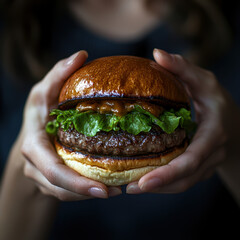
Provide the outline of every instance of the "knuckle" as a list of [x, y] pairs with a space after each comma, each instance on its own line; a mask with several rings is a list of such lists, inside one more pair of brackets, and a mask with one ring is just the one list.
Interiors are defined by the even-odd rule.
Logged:
[[211, 81], [216, 81], [217, 79], [215, 75], [212, 71], [208, 70], [205, 70], [206, 77], [207, 75], [208, 77], [209, 78], [213, 80]]
[[175, 61], [185, 61], [185, 57], [184, 59], [183, 56], [179, 54], [174, 54], [173, 57]]
[[29, 95], [28, 102], [31, 104], [29, 105], [34, 105], [34, 106], [40, 103], [40, 105], [43, 101], [44, 85], [40, 84], [42, 83], [40, 82], [36, 84], [32, 87], [32, 88]]
[[191, 172], [194, 173], [198, 170], [201, 164], [200, 164], [202, 160], [204, 157], [201, 155], [192, 160], [191, 164], [190, 165]]
[[41, 193], [46, 196], [53, 196], [45, 187], [41, 186], [38, 187]]
[[63, 201], [71, 201], [72, 199], [71, 193], [70, 193], [63, 189], [57, 189], [56, 194], [55, 192], [55, 196], [58, 200]]
[[56, 186], [57, 184], [57, 177], [54, 171], [53, 172], [51, 167], [50, 169], [49, 167], [45, 169], [44, 174], [47, 179], [51, 184]]
[[174, 54], [173, 57], [173, 61], [177, 63], [178, 64], [182, 65], [180, 66], [185, 66], [189, 64], [189, 61], [181, 55], [179, 54]]
[[226, 128], [224, 125], [224, 123], [220, 120], [218, 119], [220, 119], [219, 115], [216, 115], [214, 119], [215, 121], [214, 120], [215, 125], [215, 129], [217, 129], [216, 133], [215, 138], [216, 139], [218, 140], [216, 146], [222, 146], [226, 145], [229, 141], [229, 137], [227, 133]]
[[176, 176], [176, 170], [174, 166], [172, 166], [171, 161], [167, 166], [166, 164], [167, 169], [168, 170], [164, 172], [166, 173], [162, 175], [161, 178], [161, 186], [165, 186], [174, 181]]
[[39, 96], [40, 92], [40, 88], [41, 90], [40, 85], [41, 87], [40, 82], [36, 84], [32, 87], [32, 88], [30, 92], [30, 96], [32, 97]]
[[31, 176], [30, 171], [30, 167], [28, 161], [26, 160], [23, 167], [23, 172], [26, 177], [30, 178]]
[[[189, 159], [187, 164], [186, 171], [187, 175], [191, 175], [195, 173], [200, 166], [202, 161], [204, 158], [204, 154], [202, 153], [198, 153], [198, 155], [195, 155], [192, 151], [188, 150], [187, 149], [186, 154], [188, 154], [188, 159]], [[194, 155], [194, 159], [193, 157]]]
[[32, 149], [31, 147], [31, 143], [28, 138], [24, 138], [26, 139], [24, 140], [20, 149], [21, 154], [27, 159], [29, 159], [30, 154], [31, 156], [30, 152], [30, 149]]
[[53, 71], [58, 71], [58, 70], [63, 68], [65, 64], [65, 60], [63, 59], [59, 61], [54, 65], [54, 66], [52, 70]]
[[207, 86], [209, 90], [216, 90], [218, 85], [218, 81], [217, 78], [214, 73], [208, 70], [203, 70], [205, 71], [205, 75], [207, 80]]
[[190, 181], [185, 180], [183, 181], [182, 181], [180, 185], [178, 187], [177, 192], [180, 193], [187, 191], [190, 187], [192, 185], [188, 182]]
[[61, 201], [69, 201], [70, 200], [68, 196], [64, 193], [60, 192], [62, 193], [58, 193], [56, 196], [56, 198], [60, 200]]

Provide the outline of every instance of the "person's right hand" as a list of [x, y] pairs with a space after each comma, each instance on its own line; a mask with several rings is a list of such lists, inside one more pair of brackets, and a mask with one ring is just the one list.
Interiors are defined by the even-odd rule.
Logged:
[[67, 59], [59, 61], [45, 77], [45, 78], [33, 87], [30, 93], [25, 107], [23, 123], [19, 140], [20, 142], [20, 147], [22, 156], [18, 159], [23, 159], [24, 171], [24, 175], [34, 180], [43, 194], [54, 196], [59, 199], [65, 201], [69, 201], [80, 200], [95, 197], [102, 198], [106, 198], [110, 196], [115, 196], [121, 193], [121, 189], [116, 187], [108, 187], [101, 183], [89, 179], [79, 175], [78, 173], [66, 166], [57, 154], [45, 130], [45, 126], [48, 120], [50, 110], [57, 107], [58, 96], [61, 88], [65, 80], [84, 63], [87, 58], [87, 53], [84, 51], [79, 51]]

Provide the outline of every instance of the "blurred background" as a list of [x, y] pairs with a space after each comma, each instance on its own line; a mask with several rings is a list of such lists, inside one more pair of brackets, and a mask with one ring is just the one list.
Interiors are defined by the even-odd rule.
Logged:
[[[171, 53], [181, 54], [191, 61], [214, 72], [220, 82], [231, 94], [236, 102], [240, 105], [240, 56], [240, 6], [239, 1], [209, 0], [151, 0], [147, 1], [139, 0], [137, 6], [145, 9], [152, 18], [135, 28], [134, 21], [129, 16], [124, 20], [119, 18], [110, 11], [120, 4], [118, 0], [84, 0], [80, 1], [40, 0], [0, 0], [0, 52], [1, 56], [0, 69], [0, 127], [1, 131], [0, 150], [0, 170], [2, 175], [9, 151], [18, 134], [22, 121], [22, 114], [25, 102], [31, 87], [37, 82], [41, 80], [57, 61], [68, 56], [81, 49], [87, 50], [89, 54], [88, 61], [104, 56], [117, 55], [134, 55], [153, 59], [152, 52], [153, 48], [159, 48]], [[151, 239], [158, 233], [160, 238], [197, 239], [208, 237], [227, 237], [231, 239], [239, 235], [238, 229], [240, 220], [238, 206], [216, 173], [212, 178], [195, 186], [186, 192], [180, 194], [166, 195], [145, 194], [140, 196], [123, 195], [109, 200], [92, 200], [73, 203], [61, 203], [52, 234], [51, 239], [72, 239], [76, 233], [85, 239], [125, 239], [146, 238]], [[120, 16], [125, 16], [123, 12], [131, 11], [134, 18], [134, 11], [142, 11], [133, 7], [119, 11]], [[131, 0], [128, 7], [134, 6], [137, 0]], [[107, 18], [107, 14], [113, 18], [112, 22]], [[92, 13], [95, 17], [89, 17], [88, 13]], [[94, 19], [99, 19], [98, 25]], [[136, 14], [137, 21], [140, 14]], [[131, 27], [137, 31], [130, 31]]]

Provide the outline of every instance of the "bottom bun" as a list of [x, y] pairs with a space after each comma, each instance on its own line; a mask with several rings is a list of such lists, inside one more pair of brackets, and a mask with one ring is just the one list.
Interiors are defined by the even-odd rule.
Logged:
[[175, 158], [184, 152], [188, 145], [186, 140], [181, 146], [175, 147], [163, 153], [152, 155], [145, 156], [127, 157], [119, 157], [99, 156], [95, 156], [74, 151], [60, 144], [59, 142], [55, 141], [55, 146], [58, 154], [63, 160], [65, 164], [69, 167], [73, 169], [83, 176], [87, 177], [94, 180], [101, 182], [108, 186], [118, 186], [130, 183], [131, 182], [139, 180], [142, 176], [151, 171], [161, 166], [168, 164], [171, 160]]

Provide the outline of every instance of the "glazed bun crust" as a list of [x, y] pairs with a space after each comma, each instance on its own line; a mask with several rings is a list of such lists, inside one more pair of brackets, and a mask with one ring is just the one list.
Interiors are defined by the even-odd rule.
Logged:
[[151, 171], [161, 166], [168, 164], [171, 160], [175, 158], [184, 152], [188, 144], [187, 139], [181, 146], [175, 147], [168, 151], [163, 153], [150, 156], [143, 156], [127, 158], [128, 157], [120, 158], [105, 156], [98, 157], [87, 154], [87, 155], [80, 152], [75, 152], [59, 143], [58, 141], [55, 141], [55, 146], [58, 154], [62, 159], [66, 165], [78, 172], [81, 175], [103, 183], [109, 186], [118, 186], [130, 183], [131, 182], [139, 180], [142, 176]]
[[90, 98], [117, 98], [121, 99], [125, 98], [130, 99], [138, 99], [155, 101], [163, 105], [170, 105], [189, 106], [190, 102], [185, 90], [182, 85], [173, 74], [160, 66], [155, 62], [151, 60], [143, 58], [131, 56], [113, 56], [100, 58], [88, 63], [75, 72], [65, 83], [60, 93], [59, 100], [59, 104], [61, 108], [67, 108], [76, 101], [83, 100]]

